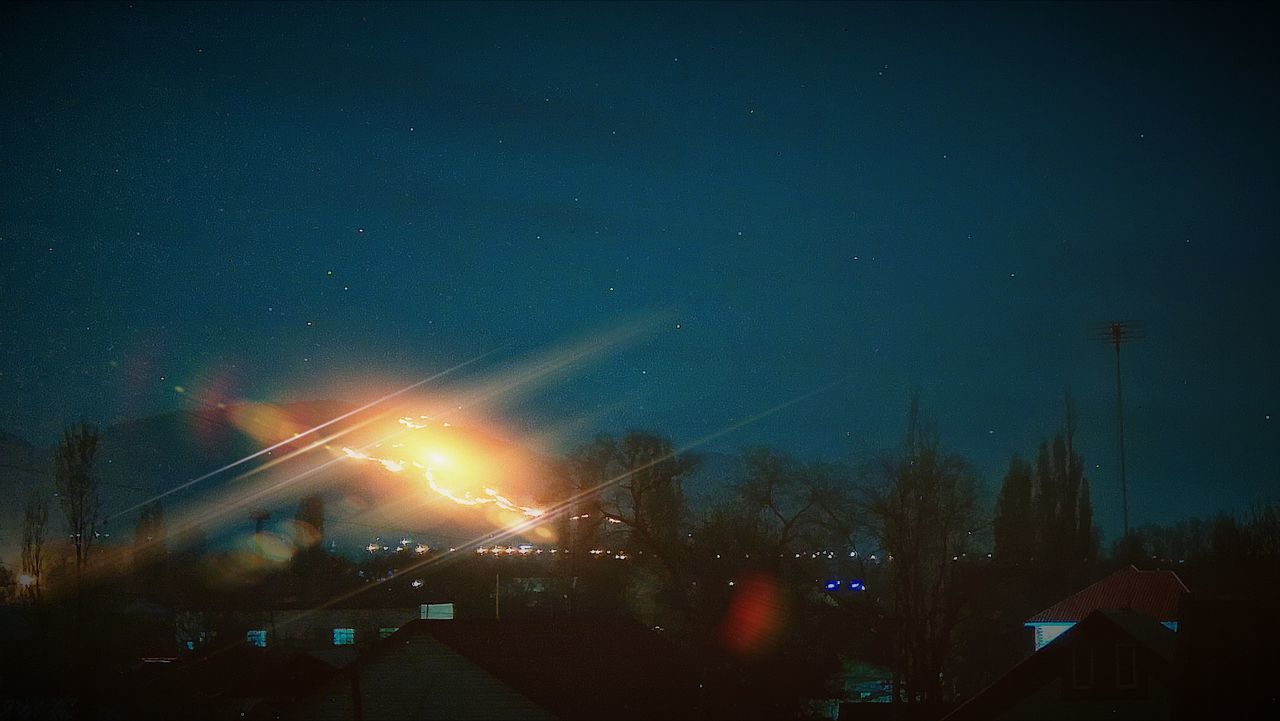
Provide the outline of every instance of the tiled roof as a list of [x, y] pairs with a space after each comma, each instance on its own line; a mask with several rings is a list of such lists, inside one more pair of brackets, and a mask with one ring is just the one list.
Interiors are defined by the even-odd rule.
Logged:
[[1031, 617], [1026, 623], [1080, 622], [1092, 611], [1102, 609], [1132, 609], [1159, 621], [1176, 621], [1180, 594], [1189, 591], [1173, 571], [1142, 571], [1130, 565], [1074, 594]]

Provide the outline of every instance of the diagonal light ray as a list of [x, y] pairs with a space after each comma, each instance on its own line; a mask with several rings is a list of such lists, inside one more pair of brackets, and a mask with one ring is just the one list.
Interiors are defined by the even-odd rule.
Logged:
[[[481, 546], [504, 540], [522, 533], [568, 511], [576, 503], [622, 482], [636, 473], [692, 450], [807, 400], [848, 380], [852, 373], [775, 405], [699, 438], [668, 453], [577, 493], [547, 509], [542, 516], [523, 520], [519, 523], [478, 536], [457, 546], [454, 553], [434, 557], [411, 563], [407, 567], [364, 587], [340, 594], [310, 610], [313, 612], [332, 607], [382, 584], [402, 577], [407, 574], [468, 557], [470, 551]], [[298, 619], [303, 618], [307, 614], [300, 614]]]
[[[594, 334], [566, 346], [539, 354], [510, 370], [466, 393], [457, 406], [435, 415], [442, 420], [471, 407], [478, 406], [534, 384], [547, 381], [566, 368], [618, 346], [657, 326], [659, 318], [652, 316], [629, 322], [606, 332]], [[334, 460], [346, 460], [340, 457], [323, 463], [318, 467], [226, 501], [213, 501], [202, 511], [193, 511], [166, 532], [166, 538], [174, 537], [183, 530], [220, 521], [255, 500], [267, 497], [272, 493], [332, 465]], [[242, 463], [270, 452], [286, 444], [296, 443], [300, 438], [461, 368], [510, 345], [509, 343], [389, 394], [303, 433], [264, 449], [155, 497], [161, 498]], [[371, 418], [238, 475], [232, 481], [243, 480], [317, 448], [378, 418]], [[408, 428], [400, 428], [386, 436], [361, 446], [363, 450], [385, 443]], [[118, 513], [123, 514], [151, 501], [145, 501]], [[157, 538], [147, 544], [163, 543], [165, 538]]]
[[[252, 503], [330, 467], [341, 458], [331, 458], [317, 466], [302, 470], [287, 478], [272, 481], [263, 487], [244, 489], [240, 495], [228, 500], [211, 500], [206, 504], [185, 510], [181, 515], [170, 519], [164, 533], [145, 541], [136, 541], [131, 547], [134, 553], [162, 546], [170, 540], [181, 537], [188, 531], [220, 522], [233, 513], [244, 509]], [[324, 447], [326, 443], [381, 418], [380, 416], [364, 420], [354, 426], [313, 442], [307, 446], [238, 475], [231, 479], [232, 483], [249, 478], [290, 459]], [[400, 431], [396, 431], [361, 447], [365, 448], [394, 438]], [[97, 575], [108, 575], [114, 570], [107, 564], [96, 569]]]
[[123, 515], [138, 509], [147, 504], [164, 498], [233, 468], [260, 457], [288, 444], [296, 443], [299, 439], [391, 399], [474, 363], [500, 350], [504, 345], [479, 355], [400, 389], [387, 394], [375, 400], [314, 427], [293, 437], [281, 441], [181, 484], [116, 513], [115, 515]]

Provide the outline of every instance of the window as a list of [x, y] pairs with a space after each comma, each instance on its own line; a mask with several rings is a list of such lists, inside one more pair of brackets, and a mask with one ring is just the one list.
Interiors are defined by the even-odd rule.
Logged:
[[1090, 647], [1079, 647], [1073, 650], [1072, 658], [1073, 674], [1073, 687], [1078, 689], [1091, 688], [1094, 683], [1094, 649]]
[[395, 627], [386, 627], [379, 629], [379, 638], [383, 639], [388, 637], [395, 633], [399, 629]]
[[355, 632], [353, 628], [335, 628], [333, 631], [333, 645], [353, 645]]
[[436, 604], [422, 604], [420, 607], [421, 618], [431, 620], [450, 620], [454, 618], [454, 603], [438, 603]]
[[259, 629], [255, 630], [249, 630], [246, 634], [246, 641], [251, 645], [259, 647], [266, 647], [267, 643], [267, 632], [263, 629]]
[[1136, 661], [1136, 651], [1134, 646], [1126, 644], [1116, 645], [1116, 687], [1121, 688], [1135, 688], [1137, 684]]

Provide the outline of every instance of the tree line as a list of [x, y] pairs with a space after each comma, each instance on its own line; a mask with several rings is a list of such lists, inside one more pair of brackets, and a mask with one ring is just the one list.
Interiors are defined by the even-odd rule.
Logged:
[[[892, 701], [935, 705], [983, 685], [1022, 653], [1022, 618], [1097, 577], [1101, 559], [1088, 477], [1077, 439], [1077, 415], [1068, 393], [1060, 432], [1036, 447], [1033, 462], [1013, 455], [992, 510], [981, 507], [978, 476], [966, 457], [947, 448], [912, 396], [899, 446], [857, 467], [804, 460], [764, 447], [746, 449], [729, 493], [710, 509], [696, 513], [685, 498], [685, 483], [700, 466], [700, 456], [676, 449], [666, 436], [640, 431], [598, 436], [563, 456], [543, 500], [559, 510], [549, 521], [566, 553], [556, 560], [569, 614], [625, 613], [683, 640], [729, 690], [718, 702], [768, 716], [793, 714], [796, 700], [828, 693], [844, 659], [856, 658], [889, 669]], [[1179, 560], [1220, 555], [1274, 557], [1280, 548], [1280, 515], [1274, 505], [1264, 505], [1242, 520], [1229, 516], [1139, 528], [1111, 548], [1113, 559]], [[55, 492], [78, 577], [95, 552], [100, 508], [94, 467], [98, 430], [83, 423], [66, 431], [55, 455]], [[303, 497], [293, 520], [300, 543], [283, 574], [268, 580], [266, 598], [324, 599], [362, 583], [359, 568], [324, 551], [325, 511], [322, 496]], [[173, 587], [191, 581], [204, 559], [203, 539], [195, 532], [166, 546], [164, 510], [158, 501], [142, 507], [134, 533], [135, 578], [143, 588]], [[41, 601], [49, 523], [48, 499], [33, 494], [23, 512], [20, 594], [29, 602]], [[589, 563], [589, 552], [611, 542], [620, 539], [633, 555], [627, 568]], [[181, 604], [197, 595], [174, 592], [168, 600]], [[386, 571], [369, 558], [369, 571], [380, 578]], [[845, 587], [829, 588], [834, 568]]]

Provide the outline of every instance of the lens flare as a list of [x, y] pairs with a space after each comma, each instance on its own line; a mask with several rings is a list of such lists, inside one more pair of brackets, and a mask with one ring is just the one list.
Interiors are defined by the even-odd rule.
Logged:
[[785, 597], [774, 579], [763, 575], [755, 575], [738, 582], [730, 582], [737, 588], [720, 629], [721, 640], [730, 650], [743, 655], [754, 655], [769, 650], [783, 629], [786, 617]]

